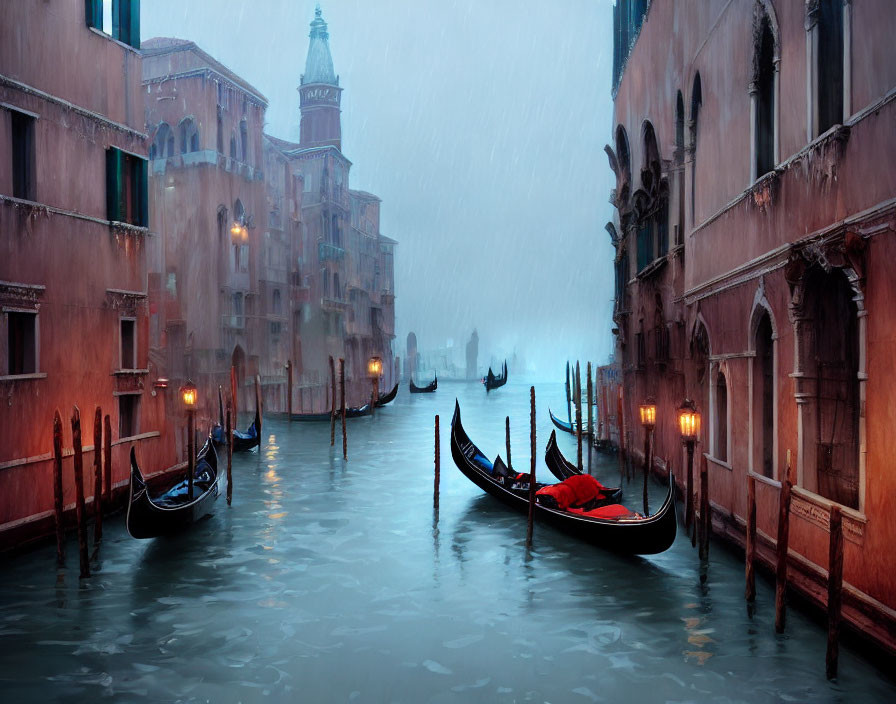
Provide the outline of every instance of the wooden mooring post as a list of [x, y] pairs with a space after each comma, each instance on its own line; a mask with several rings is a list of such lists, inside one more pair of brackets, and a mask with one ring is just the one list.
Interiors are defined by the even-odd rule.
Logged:
[[620, 487], [623, 483], [625, 478], [624, 437], [623, 426], [623, 405], [622, 390], [620, 385], [617, 394], [617, 420], [618, 442], [618, 453], [620, 469]]
[[746, 521], [746, 553], [745, 558], [746, 562], [745, 571], [745, 597], [747, 604], [748, 615], [752, 617], [755, 607], [755, 560], [756, 538], [756, 502], [755, 491], [756, 487], [755, 476], [749, 475], [748, 480], [747, 512]]
[[586, 396], [587, 404], [587, 430], [586, 437], [588, 445], [588, 473], [591, 474], [592, 454], [592, 450], [594, 443], [593, 414], [593, 394], [594, 390], [592, 380], [592, 366], [590, 361], [587, 362], [586, 383], [587, 392]]
[[686, 532], [691, 538], [692, 547], [696, 546], [696, 529], [694, 511], [694, 505], [693, 460], [695, 448], [695, 442], [690, 440], [686, 442], [687, 459], [685, 509], [685, 526]]
[[787, 561], [789, 537], [789, 519], [791, 499], [792, 477], [791, 450], [787, 450], [786, 473], [781, 483], [777, 540], [775, 604], [775, 629], [777, 633], [783, 633], [786, 623], [786, 601]]
[[565, 387], [567, 404], [568, 416], [568, 422], [571, 423], [572, 422], [571, 409], [571, 399], [570, 392], [571, 388], [570, 379], [570, 365], [568, 360], [566, 366], [566, 380]]
[[505, 423], [506, 448], [507, 462], [507, 467], [512, 469], [511, 454], [510, 429], [510, 421], [509, 416], [506, 416]]
[[53, 433], [54, 460], [53, 467], [54, 495], [54, 508], [56, 528], [57, 565], [61, 567], [65, 564], [65, 536], [63, 520], [63, 511], [64, 507], [63, 496], [62, 463], [62, 422], [58, 408], [54, 414]]
[[830, 512], [829, 526], [830, 531], [828, 589], [828, 631], [826, 655], [826, 675], [829, 680], [837, 677], [838, 669], [842, 595], [843, 555], [842, 513], [840, 506], [832, 505]]
[[440, 448], [439, 425], [439, 415], [436, 413], [434, 423], [435, 423], [434, 438], [434, 509], [438, 510], [439, 506], [440, 465]]
[[577, 449], [577, 468], [580, 474], [583, 470], [582, 435], [582, 423], [581, 394], [580, 371], [580, 364], [577, 360], [575, 371], [575, 392], [574, 392], [576, 408], [576, 427]]
[[[259, 374], [256, 374], [255, 379], [255, 389], [256, 411], [258, 416], [261, 421], [261, 427], [264, 428], [263, 417], [263, 409], [264, 409], [262, 388]], [[264, 442], [263, 435], [260, 428], [257, 429], [259, 441], [259, 454], [263, 446]]]
[[649, 516], [649, 507], [648, 484], [652, 461], [652, 443], [653, 429], [645, 429], [644, 463], [643, 472], [643, 514], [645, 517]]
[[292, 422], [293, 404], [293, 368], [291, 360], [288, 360], [286, 364], [287, 372], [287, 404], [288, 422]]
[[105, 489], [105, 503], [107, 507], [111, 506], [113, 490], [112, 483], [112, 457], [111, 448], [112, 436], [110, 414], [104, 415], [104, 457]]
[[232, 504], [232, 486], [233, 488], [232, 473], [233, 439], [232, 430], [232, 422], [231, 403], [228, 402], [226, 410], [225, 425], [227, 456], [227, 463], [226, 467], [227, 475], [227, 485], [226, 498], [228, 506]]
[[101, 409], [98, 405], [95, 412], [94, 433], [94, 519], [94, 545], [100, 543], [102, 539], [102, 508], [103, 504], [102, 497], [103, 482], [102, 463], [102, 414]]
[[339, 363], [340, 385], [340, 401], [342, 425], [342, 433], [343, 455], [344, 460], [347, 460], [347, 444], [346, 421], [346, 405], [345, 382], [345, 360], [340, 358]]
[[528, 496], [529, 500], [527, 524], [527, 536], [526, 543], [527, 547], [531, 549], [534, 529], [536, 466], [536, 417], [535, 394], [534, 385], [530, 389], [530, 452], [531, 456], [529, 480], [529, 492]]
[[[331, 355], [329, 358], [329, 363], [331, 383], [331, 405], [330, 444], [332, 448], [335, 444], [335, 427], [337, 410], [336, 401], [336, 380], [334, 359]], [[340, 379], [342, 372], [341, 360], [340, 363]]]
[[233, 422], [237, 424], [238, 414], [238, 393], [236, 369], [234, 365], [231, 365], [230, 373], [231, 391], [231, 395], [233, 411]]
[[90, 577], [87, 543], [86, 516], [84, 493], [82, 443], [80, 413], [79, 409], [75, 405], [71, 421], [73, 435], [74, 473], [76, 493], [76, 515], [79, 547], [80, 569], [80, 578]]

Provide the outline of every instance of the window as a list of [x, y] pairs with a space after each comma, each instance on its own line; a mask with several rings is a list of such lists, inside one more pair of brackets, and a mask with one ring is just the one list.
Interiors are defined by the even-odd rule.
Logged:
[[753, 407], [754, 451], [753, 467], [755, 472], [770, 478], [774, 476], [774, 360], [773, 331], [768, 313], [762, 315], [756, 329], [755, 338], [755, 356], [752, 363]]
[[272, 310], [275, 315], [282, 315], [282, 307], [281, 294], [279, 289], [274, 289], [272, 297]]
[[245, 163], [248, 163], [249, 148], [248, 139], [248, 131], [246, 118], [243, 118], [240, 123], [240, 141], [239, 145], [240, 149], [240, 160]]
[[817, 30], [818, 34], [817, 67], [818, 134], [822, 134], [835, 124], [841, 123], [843, 119], [844, 81], [843, 63], [844, 59], [843, 0], [818, 0]]
[[156, 134], [150, 149], [149, 159], [165, 159], [175, 155], [175, 145], [173, 132], [167, 123], [161, 122], [157, 130]]
[[617, 311], [625, 310], [626, 295], [626, 285], [628, 278], [628, 271], [629, 267], [627, 251], [623, 251], [616, 263], [616, 269], [615, 273], [616, 281], [616, 291]]
[[681, 245], [684, 241], [684, 215], [685, 203], [684, 194], [685, 190], [684, 177], [685, 121], [685, 113], [682, 93], [678, 90], [676, 102], [675, 162], [678, 167], [676, 183], [677, 207], [675, 233], [675, 245]]
[[136, 323], [135, 319], [125, 318], [120, 319], [120, 369], [137, 369], [136, 346]]
[[148, 226], [148, 204], [147, 161], [143, 159], [114, 148], [109, 148], [106, 153], [107, 159], [107, 220], [121, 222], [143, 227]]
[[727, 463], [728, 457], [728, 410], [727, 381], [724, 373], [720, 370], [717, 375], [716, 388], [716, 424], [715, 445], [714, 452], [716, 459]]
[[223, 120], [223, 109], [220, 103], [217, 107], [217, 115], [216, 126], [217, 130], [216, 135], [216, 146], [217, 152], [223, 154], [224, 152], [224, 143]]
[[775, 41], [768, 15], [764, 13], [760, 21], [758, 42], [754, 49], [755, 54], [752, 98], [754, 113], [754, 165], [753, 176], [754, 180], [774, 169], [775, 161], [774, 138], [775, 126], [774, 122], [775, 108]]
[[37, 313], [25, 311], [6, 311], [7, 335], [7, 368], [5, 372], [9, 375], [19, 375], [32, 374], [38, 371], [37, 346]]
[[11, 110], [11, 132], [13, 191], [13, 197], [32, 201], [36, 199], [35, 192], [35, 117], [15, 110]]
[[230, 153], [230, 158], [235, 160], [237, 157], [237, 143], [236, 138], [233, 133], [230, 140], [230, 147], [229, 151]]
[[690, 131], [691, 169], [690, 198], [690, 211], [692, 227], [694, 225], [695, 213], [696, 179], [697, 159], [696, 155], [697, 149], [698, 128], [699, 114], [702, 105], [702, 85], [700, 75], [698, 72], [694, 79], [691, 98]]
[[110, 35], [115, 39], [131, 46], [136, 49], [140, 49], [140, 0], [85, 0], [86, 21], [88, 26]]
[[180, 152], [184, 154], [199, 151], [199, 132], [194, 120], [188, 117], [181, 121], [179, 126], [180, 134]]
[[139, 394], [123, 394], [118, 397], [119, 403], [119, 438], [131, 437], [138, 434], [138, 412]]

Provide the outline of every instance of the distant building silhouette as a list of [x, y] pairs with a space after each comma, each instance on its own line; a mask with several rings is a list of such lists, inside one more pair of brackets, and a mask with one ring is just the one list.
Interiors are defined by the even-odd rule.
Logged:
[[466, 346], [466, 379], [475, 379], [477, 376], [478, 352], [479, 336], [475, 328]]

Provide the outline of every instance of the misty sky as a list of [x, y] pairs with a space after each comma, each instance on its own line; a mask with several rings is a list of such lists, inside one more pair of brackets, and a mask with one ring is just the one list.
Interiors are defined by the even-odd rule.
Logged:
[[[381, 231], [399, 242], [396, 255], [396, 354], [404, 358], [406, 333], [415, 331], [421, 349], [443, 347], [450, 338], [461, 351], [475, 325], [480, 334], [480, 365], [517, 351], [539, 378], [561, 378], [566, 358], [605, 362], [612, 349], [612, 247], [603, 225], [613, 217], [608, 200], [613, 181], [603, 150], [611, 135], [612, 0], [329, 0], [320, 3], [329, 28], [334, 65], [344, 91], [342, 101], [343, 151], [352, 162], [350, 185], [382, 197]], [[141, 37], [172, 36], [191, 40], [258, 88], [268, 99], [267, 133], [298, 142], [299, 117], [297, 85], [304, 66], [314, 0], [143, 0]]]

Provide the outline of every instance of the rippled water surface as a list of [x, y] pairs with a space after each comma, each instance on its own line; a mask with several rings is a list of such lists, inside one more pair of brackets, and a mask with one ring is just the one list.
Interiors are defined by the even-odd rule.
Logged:
[[[842, 647], [839, 683], [824, 679], [825, 633], [821, 626], [791, 608], [785, 636], [773, 633], [773, 586], [759, 579], [756, 617], [747, 619], [743, 599], [743, 565], [737, 557], [713, 543], [707, 585], [700, 587], [698, 557], [681, 531], [668, 552], [647, 558], [620, 558], [537, 524], [533, 551], [525, 551], [525, 519], [482, 493], [452, 465], [448, 433], [455, 395], [461, 400], [465, 429], [487, 455], [504, 454], [504, 416], [512, 417], [512, 458], [519, 471], [528, 471], [528, 386], [511, 383], [487, 396], [481, 386], [443, 383], [435, 394], [409, 396], [404, 386], [395, 402], [371, 418], [349, 420], [349, 461], [343, 462], [338, 431], [336, 448], [329, 448], [329, 426], [267, 421], [262, 451], [234, 456], [234, 502], [218, 501], [215, 516], [177, 538], [137, 541], [127, 536], [122, 515], [107, 520], [92, 579], [78, 582], [76, 540], [70, 536], [67, 569], [55, 570], [53, 545], [0, 563], [0, 698], [3, 702], [117, 700], [123, 701], [464, 702], [787, 702], [895, 701], [894, 684], [860, 656]], [[564, 406], [561, 385], [537, 386], [539, 458], [550, 434], [547, 405]], [[441, 414], [442, 470], [440, 512], [433, 514], [433, 418]], [[595, 455], [593, 472], [609, 484], [619, 481], [615, 459]], [[639, 507], [640, 485], [626, 485], [627, 504]], [[564, 434], [560, 448], [574, 459], [574, 439]], [[659, 507], [665, 488], [651, 486], [652, 507]]]

